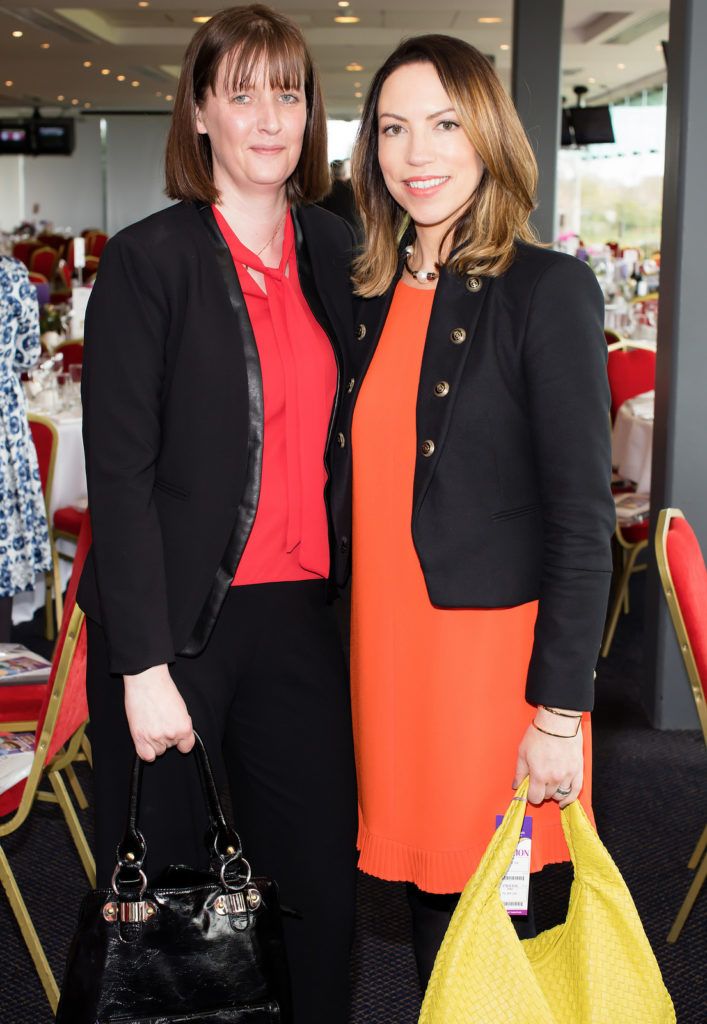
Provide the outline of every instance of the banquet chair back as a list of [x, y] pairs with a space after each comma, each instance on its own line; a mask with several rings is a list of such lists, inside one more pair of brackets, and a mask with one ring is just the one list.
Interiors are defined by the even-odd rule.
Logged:
[[40, 247], [40, 243], [33, 241], [31, 242], [16, 242], [12, 249], [12, 256], [21, 261], [29, 270], [32, 253]]
[[620, 407], [627, 400], [647, 391], [654, 389], [656, 370], [656, 353], [653, 348], [637, 345], [627, 341], [608, 345], [608, 359], [607, 370], [611, 394], [611, 416], [613, 422]]
[[28, 276], [30, 283], [35, 284], [49, 284], [48, 280], [46, 276], [40, 273], [33, 271], [29, 271]]
[[[91, 886], [95, 886], [95, 864], [62, 774], [75, 757], [82, 738], [87, 715], [85, 683], [86, 669], [86, 641], [84, 616], [76, 601], [76, 590], [90, 542], [90, 523], [87, 516], [80, 538], [67, 598], [67, 612], [54, 653], [46, 698], [35, 737], [35, 753], [28, 777], [0, 795], [0, 816], [12, 815], [0, 824], [0, 839], [18, 830], [28, 818], [37, 799], [58, 804], [63, 813]], [[0, 879], [52, 1009], [56, 1011], [59, 994], [58, 987], [5, 852], [0, 845]], [[49, 782], [51, 791], [39, 789], [43, 778]], [[38, 884], [43, 887], [44, 879], [40, 876]]]
[[49, 419], [40, 415], [30, 414], [28, 420], [37, 456], [40, 478], [48, 519], [55, 463], [58, 446], [58, 432], [53, 422]]
[[48, 246], [42, 246], [34, 250], [31, 255], [29, 269], [45, 275], [50, 282], [52, 280], [59, 260], [59, 255], [56, 250]]
[[106, 233], [99, 231], [90, 232], [86, 237], [86, 254], [95, 257], [100, 258], [107, 242], [109, 237]]
[[63, 357], [63, 365], [64, 371], [68, 371], [70, 366], [82, 364], [84, 355], [84, 344], [82, 340], [69, 340], [60, 344], [55, 350], [55, 355], [61, 354]]
[[[683, 659], [702, 730], [704, 741], [707, 746], [707, 570], [699, 542], [681, 509], [665, 508], [659, 514], [655, 538], [656, 558], [664, 593]], [[676, 942], [707, 878], [707, 823], [688, 862], [688, 868], [696, 872], [667, 937], [669, 943]]]

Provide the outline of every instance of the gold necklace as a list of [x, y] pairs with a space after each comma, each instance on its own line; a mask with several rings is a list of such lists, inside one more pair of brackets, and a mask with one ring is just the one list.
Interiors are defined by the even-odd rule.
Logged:
[[284, 215], [278, 223], [273, 233], [265, 244], [260, 250], [256, 252], [256, 256], [260, 257], [265, 250], [274, 240], [285, 220], [287, 215], [287, 210]]

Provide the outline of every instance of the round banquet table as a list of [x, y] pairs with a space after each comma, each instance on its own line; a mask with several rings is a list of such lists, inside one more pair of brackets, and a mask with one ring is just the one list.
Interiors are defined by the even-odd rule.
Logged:
[[624, 402], [618, 410], [612, 433], [612, 464], [620, 476], [635, 483], [637, 492], [642, 493], [650, 493], [652, 448], [654, 416], [654, 391], [648, 391]]
[[[37, 408], [37, 413], [53, 421], [58, 433], [58, 442], [49, 512], [52, 519], [56, 509], [76, 504], [85, 506], [87, 490], [82, 433], [82, 419], [80, 410], [73, 409], [66, 412], [49, 414]], [[37, 576], [34, 590], [15, 595], [13, 602], [13, 623], [28, 621], [44, 603], [45, 589], [43, 576]], [[63, 587], [67, 584], [72, 568], [71, 563], [61, 558], [60, 563]], [[70, 553], [73, 545], [66, 541], [60, 541], [58, 547]], [[29, 413], [35, 411], [30, 404]]]

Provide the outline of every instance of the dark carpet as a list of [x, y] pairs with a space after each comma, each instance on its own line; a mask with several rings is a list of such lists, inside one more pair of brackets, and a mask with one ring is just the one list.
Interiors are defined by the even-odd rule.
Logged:
[[[707, 816], [707, 758], [700, 732], [655, 732], [647, 724], [637, 702], [642, 664], [642, 577], [634, 582], [632, 614], [621, 621], [610, 658], [599, 665], [597, 706], [594, 718], [594, 805], [599, 832], [628, 883], [675, 1004], [679, 1024], [704, 1024], [707, 1020], [707, 891], [703, 891], [675, 947], [664, 940], [692, 877], [686, 865]], [[356, 942], [353, 957], [354, 1000], [352, 1024], [415, 1024], [421, 1003], [409, 941], [409, 920], [402, 887], [360, 875]], [[66, 948], [75, 923], [78, 902], [87, 884], [59, 810], [41, 803], [18, 834], [2, 841], [57, 977], [61, 976]], [[0, 892], [0, 1024], [48, 1024], [53, 1019], [4, 895]], [[539, 874], [536, 889], [536, 918], [541, 930], [564, 919], [571, 878], [569, 865], [553, 865]], [[17, 630], [17, 640], [42, 650], [40, 617]], [[79, 768], [81, 782], [90, 794], [90, 772]], [[81, 817], [90, 836], [90, 810]]]

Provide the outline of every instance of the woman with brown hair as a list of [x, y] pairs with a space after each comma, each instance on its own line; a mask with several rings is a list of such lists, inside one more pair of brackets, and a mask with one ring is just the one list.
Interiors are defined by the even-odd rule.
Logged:
[[[356, 263], [358, 364], [338, 426], [344, 445], [338, 456], [353, 472], [352, 693], [360, 804], [360, 868], [383, 879], [407, 881], [419, 974], [424, 987], [458, 894], [474, 870], [516, 785], [529, 773], [534, 870], [567, 857], [557, 809], [578, 798], [590, 804], [588, 713], [610, 579], [614, 508], [610, 490], [609, 400], [601, 291], [586, 265], [536, 245], [528, 221], [533, 208], [537, 165], [512, 104], [484, 55], [460, 40], [433, 34], [403, 42], [373, 77], [353, 157], [355, 190], [366, 228], [365, 248]], [[532, 915], [520, 933], [532, 933]]]
[[296, 1024], [346, 1024], [355, 876], [355, 783], [347, 673], [328, 593], [336, 564], [345, 571], [348, 541], [330, 528], [330, 503], [337, 500], [336, 481], [327, 479], [334, 420], [346, 368], [352, 319], [349, 281], [352, 234], [342, 221], [312, 204], [327, 191], [326, 124], [319, 82], [303, 37], [293, 22], [263, 6], [223, 10], [196, 32], [184, 58], [167, 149], [167, 193], [179, 203], [118, 233], [106, 247], [87, 313], [83, 382], [84, 428], [93, 541], [78, 598], [88, 617], [88, 683], [96, 789], [96, 849], [99, 884], [107, 884], [114, 866], [133, 756], [155, 763], [144, 772], [141, 816], [150, 824], [146, 866], [151, 882], [169, 863], [208, 864], [198, 774], [188, 753], [199, 731], [221, 782], [230, 788], [236, 824], [254, 871], [277, 879], [283, 904], [297, 912], [284, 920]]

